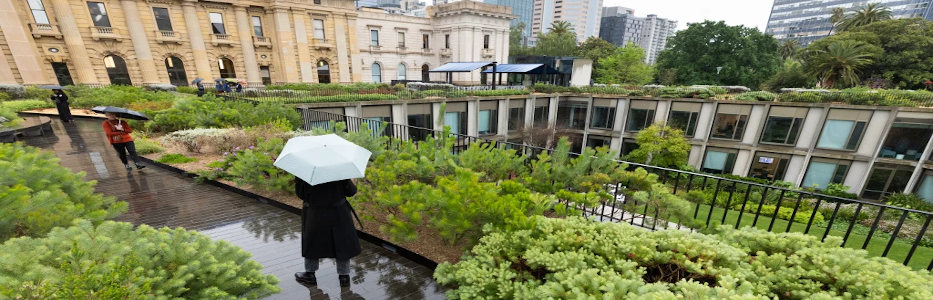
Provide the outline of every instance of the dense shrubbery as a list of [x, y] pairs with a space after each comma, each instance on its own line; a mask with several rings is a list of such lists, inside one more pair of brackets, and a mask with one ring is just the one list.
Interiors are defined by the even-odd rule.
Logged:
[[274, 85], [267, 85], [266, 90], [287, 90], [308, 91], [333, 92], [334, 95], [342, 93], [358, 93], [362, 91], [378, 90], [383, 89], [387, 90], [391, 88], [388, 84], [382, 83], [364, 83], [342, 84], [335, 83], [327, 84], [292, 83], [286, 83], [288, 84]]
[[154, 229], [144, 224], [134, 230], [131, 223], [107, 222], [95, 227], [90, 221], [78, 221], [71, 227], [54, 229], [45, 238], [23, 238], [11, 240], [0, 246], [0, 297], [31, 299], [139, 299], [144, 298], [187, 299], [257, 299], [279, 292], [275, 276], [262, 274], [262, 266], [249, 259], [250, 254], [224, 241], [215, 241], [197, 232], [171, 228]]
[[192, 162], [197, 161], [197, 159], [185, 156], [185, 155], [173, 153], [168, 153], [170, 154], [165, 154], [156, 160], [158, 162], [168, 164], [180, 164]]
[[139, 131], [135, 131], [131, 133], [132, 138], [133, 136], [135, 146], [138, 154], [143, 155], [162, 152], [166, 150], [157, 142], [152, 140], [147, 136]]
[[15, 100], [11, 101], [6, 101], [0, 102], [0, 108], [4, 108], [9, 109], [15, 112], [44, 108], [50, 108], [55, 106], [51, 101], [43, 100]]
[[126, 202], [117, 202], [111, 197], [105, 197], [94, 192], [95, 181], [84, 181], [84, 173], [74, 173], [58, 164], [58, 160], [53, 153], [17, 144], [0, 144], [0, 206], [3, 212], [0, 216], [0, 241], [13, 237], [28, 236], [41, 236], [57, 226], [66, 226], [76, 219], [85, 219], [97, 223], [114, 217], [126, 210]]
[[284, 146], [283, 140], [279, 138], [265, 140], [260, 139], [257, 145], [246, 148], [235, 148], [230, 152], [226, 152], [220, 160], [212, 162], [207, 165], [208, 169], [199, 172], [200, 179], [214, 180], [221, 179], [234, 181], [239, 185], [250, 185], [255, 189], [276, 190], [286, 192], [293, 192], [294, 176], [272, 165]]
[[928, 202], [919, 196], [915, 194], [907, 194], [897, 193], [885, 197], [884, 200], [886, 204], [905, 208], [929, 212], [933, 212], [933, 203]]
[[155, 113], [152, 117], [152, 122], [147, 123], [147, 129], [166, 132], [201, 127], [213, 127], [217, 128], [236, 127], [248, 127], [271, 123], [280, 119], [286, 120], [295, 129], [303, 123], [300, 114], [291, 107], [286, 107], [273, 103], [263, 103], [256, 105], [244, 102], [232, 101], [224, 101], [207, 96], [199, 99], [183, 99], [178, 101], [169, 109]]
[[921, 105], [930, 105], [933, 101], [933, 92], [925, 91], [890, 90], [878, 89], [876, 90], [864, 88], [851, 88], [837, 91], [819, 92], [806, 91], [804, 92], [792, 92], [784, 93], [779, 96], [779, 101], [788, 102], [823, 103], [839, 102], [848, 104], [859, 105], [896, 106], [900, 106], [913, 107]]
[[499, 298], [593, 298], [628, 299], [685, 298], [694, 299], [721, 298], [749, 299], [758, 298], [800, 299], [805, 298], [895, 298], [924, 299], [933, 297], [933, 276], [912, 270], [893, 261], [881, 258], [869, 258], [864, 251], [837, 247], [839, 240], [834, 237], [822, 244], [817, 237], [798, 234], [773, 234], [754, 229], [726, 230], [714, 236], [678, 231], [647, 231], [624, 224], [595, 222], [581, 218], [555, 219], [537, 217], [534, 226], [526, 230], [510, 231], [487, 226], [488, 233], [464, 260], [454, 265], [442, 263], [434, 273], [439, 282], [454, 287], [446, 295], [452, 299]]
[[341, 95], [319, 96], [300, 96], [282, 97], [260, 98], [256, 99], [261, 103], [269, 102], [286, 104], [309, 103], [338, 102], [376, 101], [385, 100], [397, 100], [399, 97], [393, 94], [339, 94]]
[[22, 123], [23, 119], [19, 117], [15, 111], [11, 109], [4, 107], [0, 106], [0, 131], [4, 128], [14, 127]]
[[749, 92], [743, 93], [735, 97], [736, 100], [745, 101], [774, 101], [778, 96], [773, 93], [765, 91], [757, 91], [753, 92]]
[[144, 102], [166, 102], [171, 103], [181, 96], [180, 94], [168, 92], [164, 92], [148, 91], [140, 87], [115, 85], [99, 88], [94, 88], [82, 85], [77, 85], [68, 87], [65, 92], [68, 94], [71, 107], [78, 108], [91, 108], [95, 106], [107, 106], [128, 107], [131, 103]]

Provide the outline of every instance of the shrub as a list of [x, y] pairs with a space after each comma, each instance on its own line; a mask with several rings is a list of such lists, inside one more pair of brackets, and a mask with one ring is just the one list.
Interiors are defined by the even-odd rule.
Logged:
[[396, 95], [380, 94], [341, 94], [343, 95], [321, 96], [295, 97], [273, 97], [271, 98], [265, 97], [258, 99], [259, 102], [264, 103], [296, 104], [301, 103], [313, 103], [336, 102], [346, 102], [369, 101], [396, 100], [400, 97]]
[[530, 87], [529, 87], [532, 92], [539, 93], [580, 93], [583, 91], [579, 88], [575, 87], [569, 87], [553, 85], [541, 83], [537, 83]]
[[525, 90], [505, 89], [507, 90], [479, 90], [470, 92], [471, 95], [476, 96], [499, 96], [520, 95], [526, 95], [530, 93]]
[[106, 222], [95, 227], [91, 222], [82, 220], [67, 228], [55, 228], [44, 238], [28, 238], [14, 239], [0, 246], [0, 297], [35, 299], [140, 299], [144, 298], [187, 299], [257, 299], [279, 292], [278, 281], [273, 275], [262, 275], [262, 266], [249, 258], [251, 254], [224, 241], [215, 241], [199, 232], [166, 228], [156, 229], [142, 224], [134, 230], [133, 224], [120, 222]]
[[819, 103], [823, 102], [821, 94], [814, 92], [791, 92], [789, 93], [784, 93], [779, 96], [779, 100], [783, 102], [792, 102], [815, 103]]
[[[186, 94], [197, 95], [197, 88], [193, 86], [178, 86], [176, 89], [177, 92]], [[204, 88], [207, 89], [207, 87]]]
[[67, 91], [72, 107], [79, 108], [90, 108], [96, 106], [108, 106], [127, 107], [130, 103], [145, 102], [167, 102], [171, 103], [180, 97], [187, 97], [189, 96], [170, 92], [148, 91], [140, 87], [116, 85], [98, 88], [93, 88], [82, 85], [68, 87]]
[[[798, 209], [792, 221], [798, 223], [807, 224], [810, 220], [813, 213], [812, 210], [802, 209]], [[779, 219], [790, 221], [794, 210], [792, 206], [783, 206], [779, 209], [777, 217]], [[773, 216], [776, 207], [776, 205], [761, 205], [761, 216], [765, 216], [769, 217]], [[825, 221], [823, 214], [818, 211], [813, 217], [813, 224], [821, 224]], [[744, 208], [746, 212], [753, 213], [757, 212], [758, 205], [748, 205]]]
[[823, 244], [818, 237], [795, 233], [775, 234], [751, 228], [738, 230], [724, 229], [714, 235], [684, 232], [679, 230], [648, 231], [622, 223], [595, 222], [581, 218], [555, 219], [536, 217], [533, 228], [513, 231], [487, 226], [487, 235], [457, 264], [441, 263], [434, 273], [438, 282], [452, 287], [446, 297], [453, 299], [499, 298], [585, 298], [640, 299], [674, 298], [697, 299], [730, 298], [738, 299], [869, 298], [901, 298], [924, 299], [932, 297], [933, 276], [909, 268], [886, 258], [868, 257], [866, 251], [837, 247], [841, 239], [832, 236]]
[[19, 117], [17, 113], [11, 109], [0, 106], [0, 129], [18, 126], [24, 120]]
[[185, 156], [186, 155], [172, 153], [162, 155], [159, 159], [155, 160], [161, 163], [170, 164], [180, 164], [192, 162], [197, 161], [197, 159]]
[[52, 90], [44, 89], [32, 86], [30, 86], [25, 88], [25, 92], [24, 99], [49, 99], [52, 94]]
[[84, 181], [84, 173], [73, 173], [68, 169], [58, 164], [58, 160], [53, 153], [17, 143], [13, 144], [0, 144], [0, 208], [3, 212], [0, 216], [0, 242], [12, 237], [29, 236], [41, 236], [58, 226], [66, 226], [76, 219], [85, 219], [96, 223], [115, 217], [127, 209], [126, 202], [117, 202], [111, 197], [105, 197], [94, 192], [95, 181]]
[[22, 85], [16, 84], [0, 84], [0, 93], [8, 94], [11, 99], [18, 99], [26, 96], [25, 89]]
[[0, 107], [9, 109], [16, 112], [24, 111], [43, 108], [50, 108], [55, 106], [51, 101], [41, 100], [15, 100], [11, 101], [6, 101], [0, 102]]
[[919, 196], [915, 194], [909, 194], [897, 193], [888, 196], [884, 198], [884, 202], [889, 205], [901, 207], [911, 209], [924, 211], [929, 212], [933, 212], [933, 203], [925, 201], [924, 199]]
[[169, 133], [162, 138], [165, 142], [179, 145], [183, 147], [189, 152], [196, 153], [200, 153], [205, 146], [214, 146], [223, 144], [227, 134], [234, 129], [210, 128], [196, 128], [194, 129], [182, 130]]
[[757, 91], [753, 92], [749, 92], [743, 93], [739, 95], [734, 99], [744, 101], [773, 101], [777, 99], [777, 95], [773, 93], [765, 91]]
[[254, 189], [275, 190], [286, 192], [293, 192], [294, 176], [274, 166], [274, 161], [284, 146], [284, 140], [276, 138], [260, 141], [256, 147], [252, 146], [244, 149], [236, 148], [232, 152], [224, 153], [222, 159], [207, 164], [208, 170], [199, 171], [199, 180], [214, 180], [221, 179], [231, 180], [240, 185], [251, 185]]
[[169, 109], [154, 113], [152, 117], [152, 122], [147, 123], [147, 128], [155, 131], [168, 132], [186, 129], [191, 129], [200, 127], [207, 128], [247, 127], [270, 123], [280, 119], [286, 120], [294, 128], [299, 127], [302, 123], [301, 115], [293, 108], [273, 103], [263, 103], [256, 105], [238, 101], [223, 101], [211, 96], [206, 96], [202, 98], [191, 98], [178, 101]]
[[131, 133], [132, 138], [133, 136], [135, 146], [138, 154], [143, 155], [155, 153], [164, 152], [164, 148], [157, 142], [150, 139], [139, 131], [135, 131]]
[[10, 95], [3, 92], [0, 92], [0, 103], [4, 102], [2, 101], [7, 101], [12, 99], [12, 97]]

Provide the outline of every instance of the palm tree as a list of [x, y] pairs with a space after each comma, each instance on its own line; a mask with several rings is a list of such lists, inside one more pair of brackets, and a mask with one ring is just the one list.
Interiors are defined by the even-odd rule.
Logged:
[[558, 20], [560, 21], [553, 21], [549, 29], [549, 32], [552, 32], [556, 34], [564, 34], [571, 33], [573, 29], [573, 25], [570, 23], [566, 21]]
[[838, 27], [839, 30], [849, 30], [875, 22], [892, 19], [892, 14], [891, 9], [878, 3], [872, 3], [858, 9], [852, 14], [841, 21]]
[[832, 9], [832, 15], [830, 16], [831, 28], [828, 35], [832, 35], [833, 30], [845, 19], [845, 11], [842, 7], [837, 7]]
[[861, 69], [872, 63], [874, 56], [866, 44], [862, 42], [851, 40], [843, 40], [831, 43], [824, 49], [811, 50], [814, 52], [806, 62], [805, 68], [809, 74], [814, 76], [819, 79], [824, 88], [832, 88], [838, 83], [848, 86], [853, 86], [858, 84], [860, 80], [858, 74]]
[[794, 56], [798, 52], [799, 46], [799, 40], [789, 39], [784, 41], [783, 41], [780, 47], [779, 51], [782, 58], [786, 60]]

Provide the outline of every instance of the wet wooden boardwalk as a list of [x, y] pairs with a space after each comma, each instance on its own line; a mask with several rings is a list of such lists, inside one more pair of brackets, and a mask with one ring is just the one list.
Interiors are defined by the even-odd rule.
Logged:
[[129, 210], [117, 220], [159, 227], [180, 227], [201, 232], [217, 240], [225, 240], [253, 254], [253, 259], [265, 266], [264, 273], [274, 275], [280, 279], [282, 292], [268, 299], [443, 299], [443, 291], [431, 277], [431, 270], [371, 243], [363, 242], [363, 254], [351, 260], [351, 274], [352, 286], [348, 289], [339, 287], [334, 262], [325, 260], [317, 274], [319, 285], [315, 288], [307, 288], [295, 282], [293, 274], [303, 269], [303, 260], [300, 254], [300, 216], [211, 185], [197, 184], [191, 179], [155, 166], [127, 172], [102, 133], [100, 121], [78, 119], [75, 124], [65, 124], [53, 119], [53, 135], [23, 139], [26, 144], [54, 151], [61, 160], [61, 164], [70, 169], [87, 173], [86, 180], [98, 180], [97, 191], [129, 203]]

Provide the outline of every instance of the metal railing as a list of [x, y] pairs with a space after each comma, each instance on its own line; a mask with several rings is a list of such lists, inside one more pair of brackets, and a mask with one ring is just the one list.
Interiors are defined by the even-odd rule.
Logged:
[[[653, 174], [674, 193], [691, 201], [692, 217], [686, 220], [667, 217], [660, 207], [653, 207], [644, 203], [638, 203], [626, 196], [635, 191], [625, 182], [617, 183], [607, 188], [614, 199], [593, 207], [580, 207], [585, 215], [604, 221], [623, 222], [653, 230], [673, 228], [690, 230], [717, 225], [728, 225], [736, 228], [750, 226], [771, 232], [798, 232], [816, 236], [824, 241], [830, 236], [841, 237], [841, 247], [864, 249], [873, 255], [894, 259], [918, 269], [933, 270], [933, 235], [929, 231], [933, 213], [859, 200], [843, 198], [814, 192], [720, 177], [713, 175], [659, 167], [636, 163], [619, 161], [628, 165], [629, 169], [642, 168]], [[334, 130], [330, 122], [346, 122], [348, 131], [359, 131], [363, 124], [390, 138], [409, 141], [418, 141], [444, 135], [442, 131], [325, 112], [304, 108], [297, 108], [304, 120], [304, 130], [316, 129]], [[541, 153], [553, 153], [550, 149], [466, 135], [462, 133], [450, 133], [454, 138], [453, 152], [457, 153], [468, 148], [472, 143], [483, 143], [514, 150], [529, 160]], [[701, 200], [695, 197], [701, 193], [712, 200]]]
[[173, 38], [177, 37], [177, 36], [176, 32], [172, 31], [159, 30], [161, 31], [157, 31], [161, 34], [162, 37], [169, 38]]

